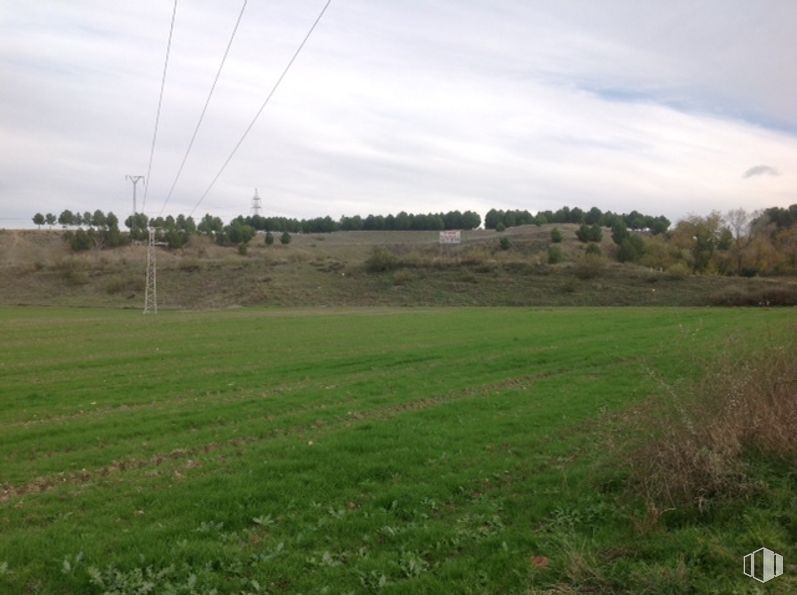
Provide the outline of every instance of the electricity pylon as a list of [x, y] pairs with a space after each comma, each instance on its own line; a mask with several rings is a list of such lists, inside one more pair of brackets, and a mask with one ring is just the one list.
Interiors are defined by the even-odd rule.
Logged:
[[158, 311], [157, 302], [157, 285], [155, 239], [155, 228], [150, 226], [147, 250], [147, 266], [145, 296], [144, 314], [152, 313], [156, 315]]
[[130, 180], [133, 185], [133, 212], [134, 216], [137, 213], [136, 194], [137, 183], [143, 179], [144, 179], [144, 175], [125, 175], [126, 180]]
[[251, 208], [253, 216], [257, 216], [260, 214], [261, 206], [261, 198], [259, 197], [257, 189], [255, 189], [255, 193], [252, 199], [252, 204]]

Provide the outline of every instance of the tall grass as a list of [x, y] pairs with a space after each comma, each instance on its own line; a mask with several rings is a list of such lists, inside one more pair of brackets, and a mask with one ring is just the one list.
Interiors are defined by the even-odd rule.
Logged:
[[642, 438], [629, 457], [632, 488], [642, 494], [651, 512], [688, 507], [704, 511], [716, 500], [740, 495], [757, 487], [752, 467], [754, 461], [765, 459], [797, 464], [797, 342], [788, 347], [769, 349], [743, 359], [726, 359], [697, 384], [692, 394], [683, 395], [671, 387], [667, 397], [640, 414], [634, 426], [643, 430]]

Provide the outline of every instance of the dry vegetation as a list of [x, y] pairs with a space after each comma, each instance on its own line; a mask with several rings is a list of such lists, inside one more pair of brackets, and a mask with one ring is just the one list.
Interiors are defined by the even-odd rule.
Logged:
[[[561, 255], [561, 262], [550, 261], [551, 225], [514, 227], [502, 232], [478, 230], [464, 232], [462, 246], [438, 246], [436, 232], [338, 232], [331, 234], [295, 234], [291, 244], [266, 246], [262, 235], [255, 236], [244, 255], [234, 246], [220, 246], [203, 236], [192, 236], [185, 248], [158, 251], [160, 303], [163, 308], [210, 308], [240, 305], [311, 305], [316, 306], [437, 305], [797, 305], [797, 281], [788, 277], [753, 279], [715, 275], [694, 275], [681, 262], [663, 270], [615, 261], [617, 248], [606, 232], [600, 244], [590, 244], [599, 254], [587, 254], [587, 246], [576, 239], [577, 225], [557, 224], [564, 240], [554, 246]], [[72, 253], [58, 231], [0, 231], [0, 304], [107, 306], [138, 308], [143, 301], [145, 246], [137, 244], [111, 249]]]
[[[649, 510], [654, 514], [686, 507], [703, 511], [716, 501], [744, 494], [758, 487], [755, 474], [750, 474], [751, 462], [763, 460], [797, 463], [797, 345], [766, 350], [727, 360], [717, 367], [687, 395], [662, 382], [660, 387], [667, 393], [650, 408], [639, 414], [632, 426], [645, 429], [641, 444], [629, 459], [633, 489], [644, 496]], [[727, 345], [724, 352], [738, 354], [746, 352], [740, 345]]]

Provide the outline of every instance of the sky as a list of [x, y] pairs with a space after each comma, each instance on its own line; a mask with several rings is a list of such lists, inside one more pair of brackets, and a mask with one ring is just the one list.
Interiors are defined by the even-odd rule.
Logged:
[[[148, 215], [209, 212], [225, 219], [248, 213], [256, 187], [266, 216], [310, 217], [381, 213], [503, 209], [554, 210], [563, 205], [662, 214], [672, 219], [741, 207], [750, 210], [797, 203], [797, 3], [793, 0], [601, 0], [335, 0], [235, 156], [201, 204], [197, 204], [324, 5], [326, 0], [249, 0], [210, 105], [173, 196], [165, 203], [243, 3], [237, 0], [179, 0], [145, 211]], [[132, 186], [124, 176], [147, 171], [173, 3], [169, 0], [0, 0], [0, 227], [26, 227], [35, 212], [111, 210], [123, 218], [132, 211]]]

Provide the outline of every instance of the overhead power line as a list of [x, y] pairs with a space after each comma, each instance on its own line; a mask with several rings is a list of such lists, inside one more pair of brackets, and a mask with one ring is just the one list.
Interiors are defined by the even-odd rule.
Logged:
[[159, 216], [163, 214], [165, 208], [171, 197], [180, 178], [199, 131], [223, 68], [229, 53], [247, 5], [248, 0], [244, 0], [222, 58], [199, 118], [181, 163], [162, 206], [159, 213]]
[[332, 0], [327, 0], [324, 6], [296, 50], [272, 88], [252, 120], [209, 185], [195, 205], [189, 215], [192, 216], [196, 210], [208, 195], [236, 153], [255, 124], [288, 72], [326, 12]]
[[170, 52], [176, 15], [178, 0], [174, 0], [174, 3], [167, 45], [159, 97], [157, 108], [153, 135], [147, 171], [144, 182], [144, 198], [143, 196], [141, 211], [144, 212], [150, 184], [150, 177], [159, 124], [161, 110], [164, 90]]

